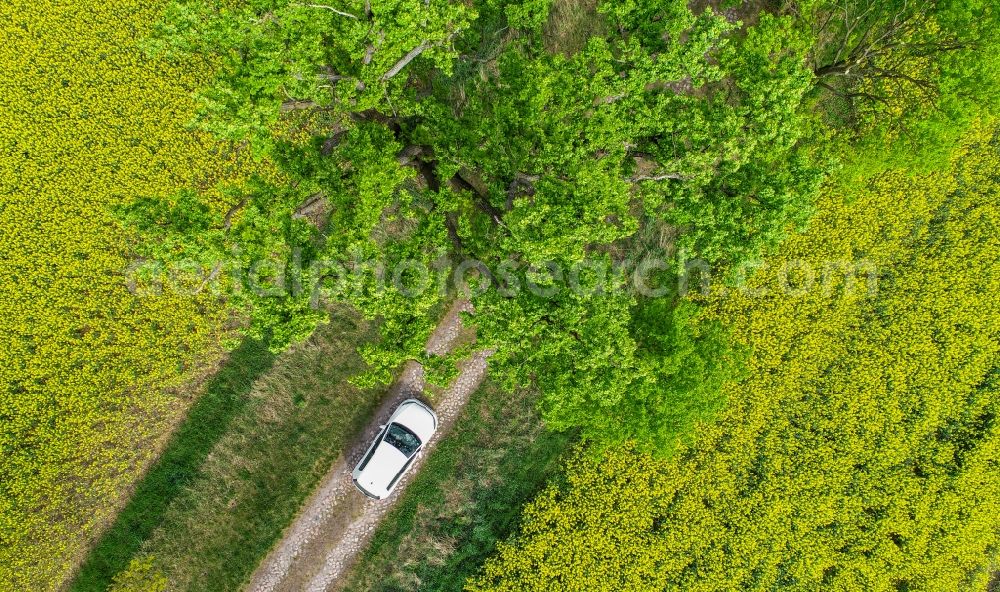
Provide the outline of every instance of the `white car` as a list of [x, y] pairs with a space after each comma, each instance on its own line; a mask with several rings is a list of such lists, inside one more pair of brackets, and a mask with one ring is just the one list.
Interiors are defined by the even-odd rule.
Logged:
[[382, 426], [378, 435], [352, 473], [354, 483], [363, 494], [374, 499], [384, 499], [390, 495], [398, 482], [422, 451], [424, 445], [437, 430], [438, 418], [432, 409], [425, 404], [415, 399], [409, 399], [402, 402], [389, 419], [386, 425]]

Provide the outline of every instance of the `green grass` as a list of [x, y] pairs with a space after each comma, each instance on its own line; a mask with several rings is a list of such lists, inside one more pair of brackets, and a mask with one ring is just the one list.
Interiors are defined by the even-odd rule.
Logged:
[[545, 47], [551, 53], [562, 53], [566, 55], [572, 55], [583, 49], [591, 37], [601, 35], [605, 29], [605, 21], [603, 16], [597, 12], [597, 0], [554, 0], [549, 15], [548, 19], [543, 28]]
[[374, 339], [374, 330], [351, 313], [336, 310], [329, 325], [321, 327], [312, 338], [273, 359], [257, 344], [250, 343], [239, 349], [199, 402], [154, 469], [148, 474], [114, 527], [95, 549], [73, 586], [72, 591], [105, 591], [112, 577], [136, 557], [152, 557], [154, 569], [168, 578], [171, 592], [190, 591], [204, 592], [237, 590], [248, 578], [329, 467], [370, 417], [383, 391], [358, 389], [346, 381], [364, 367], [355, 350], [359, 344]]
[[449, 436], [443, 440], [403, 495], [398, 506], [384, 520], [368, 549], [348, 575], [343, 590], [351, 592], [373, 591], [461, 590], [466, 578], [475, 573], [485, 558], [492, 554], [498, 541], [506, 538], [516, 530], [524, 503], [533, 498], [558, 469], [560, 455], [574, 441], [570, 435], [545, 431], [535, 410], [536, 393], [529, 391], [506, 393], [488, 382], [473, 397]]
[[102, 591], [106, 589], [113, 576], [126, 566], [145, 540], [161, 522], [168, 507], [197, 473], [199, 467], [233, 421], [245, 409], [253, 382], [273, 365], [274, 357], [261, 342], [248, 340], [232, 353], [228, 362], [210, 382], [205, 392], [192, 407], [185, 421], [171, 439], [162, 455], [150, 469], [137, 487], [129, 502], [87, 558], [71, 587], [72, 592]]

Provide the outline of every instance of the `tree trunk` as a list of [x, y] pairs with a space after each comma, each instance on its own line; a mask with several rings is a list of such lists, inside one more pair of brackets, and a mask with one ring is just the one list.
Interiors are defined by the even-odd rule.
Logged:
[[819, 78], [830, 76], [844, 76], [849, 75], [851, 68], [855, 65], [842, 61], [837, 63], [827, 65], [814, 70], [814, 74]]
[[281, 111], [286, 112], [304, 109], [310, 109], [320, 106], [312, 100], [304, 101], [293, 100], [282, 103], [281, 107]]
[[395, 76], [413, 60], [420, 55], [424, 51], [430, 47], [426, 40], [409, 52], [402, 58], [388, 71], [381, 77], [381, 81], [387, 81]]

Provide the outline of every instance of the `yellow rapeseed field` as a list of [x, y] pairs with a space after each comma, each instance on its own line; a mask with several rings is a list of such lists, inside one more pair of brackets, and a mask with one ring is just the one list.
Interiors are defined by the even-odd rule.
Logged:
[[[1000, 135], [994, 125], [973, 129], [947, 170], [919, 176], [893, 170], [846, 191], [827, 191], [807, 232], [788, 239], [778, 255], [766, 261], [745, 289], [719, 296], [713, 309], [752, 352], [745, 378], [726, 387], [729, 405], [714, 424], [703, 426], [696, 440], [669, 459], [655, 459], [624, 446], [599, 456], [580, 454], [568, 463], [564, 483], [552, 485], [526, 507], [519, 536], [503, 544], [467, 588], [470, 592], [674, 590], [706, 592], [770, 590], [834, 592], [919, 590], [948, 592], [985, 590], [1000, 538], [996, 525], [1000, 507], [1000, 337], [1000, 236], [1000, 206], [997, 201]], [[841, 279], [822, 286], [822, 268], [841, 260], [857, 263], [858, 279], [851, 288]], [[868, 285], [867, 266], [878, 282]]]
[[240, 168], [227, 149], [186, 128], [194, 110], [193, 91], [211, 75], [208, 63], [171, 64], [149, 58], [140, 48], [163, 3], [133, 0], [7, 0], [0, 4], [0, 393], [0, 592], [54, 590], [69, 576], [88, 545], [108, 520], [189, 400], [176, 394], [192, 372], [219, 357], [218, 339], [224, 323], [223, 307], [210, 300], [173, 296], [138, 298], [127, 291], [124, 272], [129, 264], [130, 239], [114, 218], [110, 207], [146, 195], [165, 195], [181, 186], [204, 185], [236, 174]]

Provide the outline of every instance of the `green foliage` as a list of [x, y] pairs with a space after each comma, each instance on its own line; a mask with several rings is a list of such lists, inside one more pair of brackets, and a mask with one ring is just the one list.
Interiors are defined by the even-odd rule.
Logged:
[[[600, 255], [631, 239], [646, 224], [673, 224], [682, 231], [674, 250], [723, 264], [743, 262], [780, 240], [789, 226], [804, 221], [824, 170], [822, 159], [806, 146], [811, 129], [803, 104], [812, 79], [804, 60], [808, 43], [783, 19], [766, 17], [745, 34], [710, 9], [695, 15], [682, 0], [599, 5], [599, 15], [613, 34], [592, 37], [573, 55], [549, 53], [537, 33], [549, 4], [485, 3], [484, 18], [523, 30], [498, 46], [487, 22], [462, 37], [476, 11], [438, 1], [417, 9], [404, 2], [373, 5], [370, 15], [328, 5], [320, 17], [301, 23], [305, 5], [273, 3], [228, 12], [205, 8], [193, 18], [174, 17], [163, 30], [166, 46], [223, 59], [222, 74], [204, 96], [226, 98], [208, 120], [223, 137], [249, 139], [272, 158], [284, 177], [232, 199], [243, 208], [206, 223], [204, 209], [182, 204], [193, 213], [138, 217], [148, 207], [138, 203], [130, 218], [150, 239], [150, 255], [173, 260], [190, 252], [234, 253], [242, 274], [258, 260], [277, 257], [287, 276], [301, 267], [311, 286], [322, 285], [329, 275], [311, 264], [338, 261], [361, 283], [330, 297], [349, 302], [380, 324], [384, 340], [362, 351], [371, 368], [357, 383], [387, 382], [402, 360], [423, 357], [422, 346], [445, 294], [436, 288], [413, 292], [388, 283], [379, 266], [390, 269], [400, 262], [435, 270], [444, 257], [474, 258], [493, 268], [509, 264], [532, 275], [531, 266], [617, 261]], [[546, 421], [556, 428], [582, 427], [586, 437], [611, 442], [634, 438], [667, 450], [682, 431], [719, 406], [711, 388], [731, 373], [731, 364], [707, 361], [724, 350], [722, 333], [699, 327], [688, 307], [674, 313], [671, 299], [659, 311], [677, 323], [674, 333], [654, 336], [634, 319], [645, 304], [620, 284], [613, 293], [582, 296], [558, 290], [546, 295], [490, 290], [473, 296], [478, 345], [497, 350], [492, 369], [505, 385], [538, 384]], [[271, 333], [275, 349], [306, 335], [320, 318], [312, 313], [316, 291], [259, 294], [236, 279], [224, 295], [250, 315], [253, 334]], [[407, 76], [387, 77], [383, 55], [426, 45], [428, 54], [407, 67]], [[311, 225], [296, 218], [297, 211], [320, 200], [329, 211]], [[709, 374], [700, 382], [681, 377], [681, 365]], [[409, 6], [428, 20], [389, 18]], [[468, 76], [469, 69], [485, 58], [491, 63], [479, 76]], [[172, 10], [187, 14], [194, 4], [179, 1]], [[660, 341], [644, 358], [645, 340]], [[651, 359], [668, 351], [669, 363]]]
[[[421, 132], [433, 144], [435, 156], [452, 171], [476, 171], [481, 189], [472, 184], [473, 206], [456, 208], [457, 232], [466, 251], [497, 266], [510, 258], [521, 271], [550, 261], [570, 266], [584, 260], [609, 267], [611, 263], [593, 255], [595, 250], [633, 237], [642, 225], [658, 218], [686, 227], [675, 247], [714, 262], [736, 264], [778, 242], [789, 225], [804, 222], [824, 172], [809, 148], [800, 146], [812, 123], [800, 108], [812, 81], [802, 59], [806, 46], [799, 35], [790, 45], [788, 22], [765, 18], [744, 37], [730, 38], [731, 24], [707, 11], [696, 17], [680, 2], [636, 6], [620, 5], [606, 9], [611, 20], [635, 33], [620, 39], [594, 38], [574, 56], [550, 55], [530, 45], [510, 47], [497, 63], [499, 74], [470, 91], [457, 120], [448, 108], [429, 114]], [[719, 407], [712, 389], [731, 373], [734, 365], [705, 363], [710, 356], [726, 351], [721, 333], [697, 330], [690, 311], [669, 312], [674, 303], [644, 304], [620, 284], [609, 292], [583, 296], [563, 290], [541, 296], [522, 291], [514, 297], [493, 290], [475, 298], [479, 344], [497, 349], [491, 369], [507, 386], [532, 382], [541, 388], [545, 421], [554, 428], [582, 427], [584, 437], [610, 442], [631, 438], [667, 451], [680, 433]], [[635, 315], [648, 305], [683, 327], [642, 360], [640, 349], [650, 316]], [[699, 384], [672, 374], [668, 368], [685, 366], [707, 371]], [[680, 81], [695, 90], [677, 91], [667, 81]], [[519, 138], [516, 143], [500, 144], [490, 140], [499, 137]], [[654, 360], [667, 352], [667, 362]], [[684, 43], [664, 43], [681, 37]]]
[[[1000, 288], [997, 188], [997, 141], [995, 125], [968, 134], [948, 171], [917, 177], [900, 170], [874, 178], [847, 198], [826, 192], [808, 233], [792, 238], [742, 290], [730, 290], [715, 300], [715, 313], [752, 352], [746, 377], [723, 388], [730, 403], [714, 424], [701, 426], [695, 439], [669, 459], [657, 459], [624, 445], [598, 455], [582, 453], [567, 465], [565, 483], [553, 485], [526, 508], [521, 535], [505, 544], [467, 588], [471, 591], [530, 590], [825, 590], [985, 590], [1000, 537], [995, 525], [1000, 506], [1000, 397], [997, 380], [1000, 369], [1000, 307], [994, 295]], [[811, 290], [787, 290], [787, 267], [863, 258], [877, 271], [877, 290], [871, 294], [860, 277], [851, 282], [837, 269]]]
[[667, 453], [699, 421], [710, 419], [723, 403], [718, 391], [723, 381], [738, 372], [739, 360], [730, 350], [724, 334], [715, 322], [698, 318], [698, 307], [689, 301], [676, 305], [668, 298], [636, 300], [624, 294], [603, 294], [585, 298], [566, 297], [554, 305], [548, 298], [480, 300], [477, 325], [480, 334], [511, 336], [490, 362], [502, 370], [496, 374], [508, 388], [525, 383], [535, 383], [544, 395], [540, 403], [547, 426], [556, 430], [579, 429], [582, 436], [603, 445], [637, 439], [643, 447]]
[[360, 6], [276, 0], [259, 0], [245, 3], [209, 2], [202, 0], [178, 0], [172, 3], [161, 24], [159, 39], [153, 46], [178, 59], [188, 59], [191, 54], [210, 57], [220, 63], [215, 82], [202, 93], [201, 125], [223, 137], [236, 140], [250, 140], [262, 152], [272, 145], [272, 131], [284, 111], [317, 108], [334, 122], [347, 123], [343, 116], [373, 109], [415, 111], [417, 105], [408, 99], [406, 68], [414, 58], [448, 73], [455, 55], [453, 40], [475, 17], [475, 12], [461, 3], [444, 0], [385, 0]]
[[[482, 187], [474, 187], [473, 206], [458, 210], [458, 233], [467, 251], [484, 260], [514, 256], [530, 263], [580, 261], [589, 245], [607, 244], [635, 233], [639, 223], [630, 209], [636, 153], [661, 145], [667, 126], [683, 121], [678, 114], [699, 101], [676, 94], [651, 90], [656, 84], [688, 76], [699, 86], [719, 76], [706, 58], [728, 28], [724, 20], [707, 13], [697, 18], [675, 1], [674, 8], [683, 18], [664, 16], [659, 23], [662, 37], [689, 35], [686, 43], [667, 45], [658, 40], [645, 47], [636, 40], [593, 38], [583, 51], [571, 57], [552, 56], [533, 43], [510, 45], [497, 61], [498, 74], [465, 91], [468, 96], [457, 119], [447, 104], [432, 112], [419, 130], [447, 170], [475, 172]], [[682, 158], [669, 157], [660, 165], [677, 176], [689, 176], [691, 165]], [[484, 212], [493, 218], [486, 226], [479, 222]], [[497, 143], [494, 138], [516, 138], [517, 142]], [[647, 207], [655, 209], [660, 203], [651, 197]]]
[[646, 380], [632, 382], [634, 393], [624, 401], [626, 406], [612, 411], [619, 440], [651, 441], [655, 450], [672, 450], [677, 441], [689, 435], [699, 422], [713, 419], [725, 402], [722, 388], [723, 382], [737, 378], [742, 370], [743, 352], [734, 351], [729, 342], [729, 337], [717, 321], [700, 318], [703, 313], [692, 303], [686, 300], [673, 307], [665, 298], [645, 301], [632, 318], [638, 348], [638, 369]]
[[155, 570], [152, 557], [133, 560], [127, 569], [115, 577], [109, 592], [165, 592], [168, 587], [168, 582], [165, 576]]
[[[695, 15], [682, 0], [598, 4], [598, 15], [614, 33], [592, 37], [571, 56], [547, 51], [535, 31], [548, 6], [485, 3], [483, 17], [528, 31], [493, 49], [490, 67], [477, 76], [453, 76], [484, 55], [476, 45], [496, 42], [480, 34], [488, 25], [463, 38], [476, 11], [439, 2], [426, 5], [427, 31], [413, 19], [381, 20], [405, 6], [394, 2], [361, 15], [327, 5], [322, 16], [299, 27], [304, 4], [250, 5], [241, 12], [201, 13], [193, 29], [166, 31], [174, 47], [220, 55], [236, 46], [239, 59], [223, 66], [223, 75], [207, 94], [222, 93], [259, 120], [253, 124], [227, 106], [217, 120], [246, 130], [226, 137], [267, 137], [264, 146], [287, 178], [268, 187], [264, 200], [253, 194], [231, 229], [265, 229], [261, 232], [229, 231], [224, 248], [254, 258], [306, 253], [294, 266], [308, 268], [315, 286], [327, 277], [309, 268], [310, 262], [340, 260], [363, 282], [345, 294], [334, 294], [380, 322], [384, 341], [363, 351], [372, 368], [358, 383], [386, 382], [402, 360], [418, 357], [444, 294], [435, 288], [410, 294], [399, 286], [388, 287], [380, 268], [406, 261], [427, 269], [447, 255], [475, 258], [494, 268], [506, 265], [531, 276], [533, 267], [609, 261], [601, 256], [632, 240], [645, 225], [670, 224], [679, 235], [670, 246], [681, 264], [694, 257], [735, 269], [763, 254], [810, 218], [812, 201], [831, 165], [811, 103], [816, 80], [832, 72], [828, 44], [867, 45], [849, 26], [816, 31], [801, 24], [832, 15], [838, 8], [811, 2], [797, 16], [761, 14], [753, 27], [742, 30], [709, 9]], [[608, 294], [490, 290], [474, 295], [478, 345], [496, 350], [492, 370], [505, 385], [538, 384], [546, 422], [554, 428], [580, 427], [587, 438], [610, 443], [632, 438], [667, 451], [679, 434], [719, 406], [713, 388], [732, 373], [733, 364], [708, 362], [727, 350], [722, 333], [694, 321], [687, 308], [645, 303], [619, 284]], [[234, 290], [232, 302], [247, 304], [254, 332], [272, 331], [276, 349], [308, 334], [318, 318], [306, 304], [314, 294], [260, 294]], [[887, 20], [898, 7], [864, 12], [861, 22], [907, 40], [945, 17], [914, 8], [914, 26], [897, 33]], [[365, 77], [387, 71], [382, 55], [422, 46], [443, 48], [409, 67], [407, 77]], [[181, 216], [172, 224], [204, 236], [183, 239], [200, 252], [202, 243], [218, 243], [218, 220], [209, 228]], [[187, 251], [159, 235], [166, 221], [143, 225], [161, 257]], [[331, 214], [311, 226], [295, 217], [304, 202], [326, 200]], [[655, 308], [677, 325], [659, 329], [644, 309]], [[705, 371], [701, 382], [681, 376], [679, 367]], [[385, 53], [372, 35], [394, 40], [396, 49]], [[337, 37], [321, 50], [315, 39], [325, 34]], [[247, 67], [260, 63], [267, 76]]]
[[841, 1], [813, 0], [786, 6], [784, 10], [796, 15], [798, 27], [814, 38], [809, 58], [828, 117], [833, 123], [851, 130], [864, 147], [863, 151], [892, 166], [923, 169], [947, 165], [950, 152], [971, 121], [996, 114], [996, 105], [1000, 103], [1000, 14], [995, 3], [942, 0], [918, 2], [857, 0]]
[[480, 3], [480, 20], [488, 20], [492, 17], [502, 16], [502, 20], [507, 27], [529, 31], [538, 30], [545, 23], [549, 16], [553, 0], [528, 0], [524, 1], [500, 0], [485, 0]]
[[432, 311], [439, 311], [445, 295], [430, 272], [438, 267], [449, 239], [444, 219], [434, 215], [436, 194], [417, 183], [413, 169], [400, 164], [396, 154], [404, 148], [383, 125], [364, 123], [348, 132], [340, 145], [334, 151], [332, 160], [350, 168], [350, 174], [321, 183], [317, 189], [329, 197], [333, 212], [321, 256], [328, 260], [344, 260], [352, 275], [364, 279], [345, 293], [331, 295], [349, 301], [369, 319], [380, 319], [380, 331], [385, 338], [385, 343], [374, 344], [363, 352], [371, 368], [360, 384], [388, 383], [393, 370], [405, 359], [422, 356], [425, 342], [434, 325]]
[[718, 155], [704, 151], [698, 156], [718, 165], [709, 170], [703, 183], [681, 185], [672, 197], [673, 208], [667, 214], [668, 221], [687, 228], [678, 245], [698, 257], [732, 267], [754, 258], [780, 242], [790, 227], [799, 228], [811, 217], [813, 200], [830, 165], [818, 144], [819, 132], [804, 98], [813, 85], [813, 76], [806, 66], [804, 57], [809, 48], [808, 39], [792, 26], [791, 19], [762, 14], [758, 24], [747, 30], [744, 37], [726, 47], [719, 57], [720, 67], [727, 77], [722, 90], [718, 91], [710, 110], [704, 111], [702, 129], [695, 135], [702, 142], [719, 142], [724, 151]]
[[566, 296], [556, 301], [543, 297], [505, 298], [498, 296], [480, 298], [477, 303], [477, 327], [479, 339], [489, 338], [499, 346], [491, 362], [491, 369], [506, 388], [534, 381], [544, 395], [540, 402], [546, 423], [557, 430], [584, 425], [584, 436], [602, 436], [612, 440], [620, 436], [611, 429], [616, 421], [614, 414], [633, 404], [641, 406], [633, 397], [632, 385], [644, 378], [636, 375], [636, 345], [629, 331], [630, 310], [634, 302], [626, 293], [585, 297]]
[[[327, 315], [315, 305], [312, 288], [317, 285], [316, 270], [309, 267], [315, 253], [311, 240], [316, 230], [307, 222], [293, 215], [300, 200], [298, 191], [268, 184], [256, 178], [245, 185], [238, 193], [227, 191], [233, 204], [226, 212], [213, 211], [190, 190], [183, 190], [170, 199], [144, 198], [118, 210], [122, 219], [147, 239], [137, 247], [138, 255], [167, 267], [166, 273], [173, 281], [173, 288], [179, 287], [196, 294], [207, 288], [216, 295], [225, 295], [232, 307], [246, 313], [250, 321], [246, 332], [249, 338], [266, 340], [274, 353], [280, 351], [291, 343], [309, 337], [319, 323], [326, 321]], [[154, 269], [153, 281], [162, 281], [163, 271]]]

